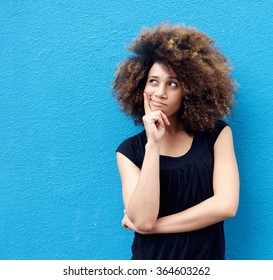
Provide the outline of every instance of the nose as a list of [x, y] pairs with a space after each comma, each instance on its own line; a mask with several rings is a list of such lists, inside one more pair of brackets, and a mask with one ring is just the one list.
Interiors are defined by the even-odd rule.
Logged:
[[167, 92], [165, 87], [163, 86], [159, 86], [161, 87], [158, 87], [154, 94], [156, 97], [161, 98], [166, 98], [167, 96]]

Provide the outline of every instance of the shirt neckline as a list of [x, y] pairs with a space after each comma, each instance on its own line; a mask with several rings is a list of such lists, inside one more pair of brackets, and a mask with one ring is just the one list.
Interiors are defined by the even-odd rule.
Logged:
[[191, 149], [192, 151], [194, 144], [195, 146], [195, 141], [196, 137], [194, 134], [191, 145], [187, 151], [182, 155], [178, 156], [162, 155], [160, 153], [160, 157], [163, 158], [178, 159], [185, 157], [187, 157], [188, 154], [191, 153]]
[[[180, 156], [175, 157], [177, 156], [161, 155], [160, 153], [160, 158], [164, 160], [182, 160], [190, 158], [194, 152], [195, 147], [197, 144], [197, 140], [198, 136], [199, 135], [195, 134], [193, 135], [193, 139], [190, 147], [188, 151], [184, 154]], [[147, 141], [145, 129], [141, 132], [143, 139], [144, 142], [144, 146], [147, 142]]]

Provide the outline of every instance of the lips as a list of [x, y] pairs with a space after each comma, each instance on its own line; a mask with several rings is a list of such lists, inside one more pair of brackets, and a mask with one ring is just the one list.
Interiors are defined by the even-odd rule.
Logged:
[[166, 104], [156, 100], [151, 99], [151, 101], [150, 101], [154, 106], [158, 106], [163, 107], [161, 106], [166, 106]]

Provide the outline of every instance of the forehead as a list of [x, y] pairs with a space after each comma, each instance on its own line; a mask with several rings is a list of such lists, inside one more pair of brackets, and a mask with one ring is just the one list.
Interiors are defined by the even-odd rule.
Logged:
[[154, 74], [161, 75], [175, 77], [177, 76], [175, 72], [168, 66], [162, 63], [156, 62], [152, 65], [152, 66], [149, 71], [149, 75], [156, 75]]

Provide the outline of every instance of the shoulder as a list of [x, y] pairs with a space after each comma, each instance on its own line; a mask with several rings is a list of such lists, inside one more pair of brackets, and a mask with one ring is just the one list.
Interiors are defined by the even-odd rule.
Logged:
[[213, 153], [214, 146], [219, 136], [223, 130], [227, 130], [228, 129], [224, 129], [228, 127], [230, 130], [229, 124], [225, 121], [221, 119], [219, 119], [216, 124], [214, 128], [201, 133], [200, 134], [203, 139], [203, 141], [207, 142], [210, 149]]
[[232, 131], [230, 127], [231, 126], [226, 125], [218, 134], [218, 136], [215, 141], [214, 145], [214, 149], [220, 149], [223, 153], [223, 149], [228, 149], [226, 148], [231, 147], [233, 150], [233, 138]]
[[141, 167], [144, 156], [145, 151], [146, 137], [145, 130], [143, 130], [143, 131], [137, 134], [126, 139], [120, 144], [116, 150], [116, 152], [118, 152], [122, 154], [128, 158], [130, 160], [137, 166], [140, 168]]
[[116, 152], [121, 152], [129, 148], [134, 148], [136, 149], [141, 147], [145, 138], [145, 130], [143, 130], [143, 131], [124, 140], [121, 143], [116, 150]]
[[215, 129], [209, 130], [210, 131], [206, 132], [206, 135], [208, 139], [211, 146], [214, 146], [219, 136], [224, 129], [229, 126], [227, 122], [221, 119], [219, 119], [216, 124], [214, 128]]
[[229, 127], [229, 125], [226, 121], [219, 119], [221, 120], [218, 120], [216, 124], [214, 129], [211, 131], [211, 135], [217, 138], [224, 128]]

